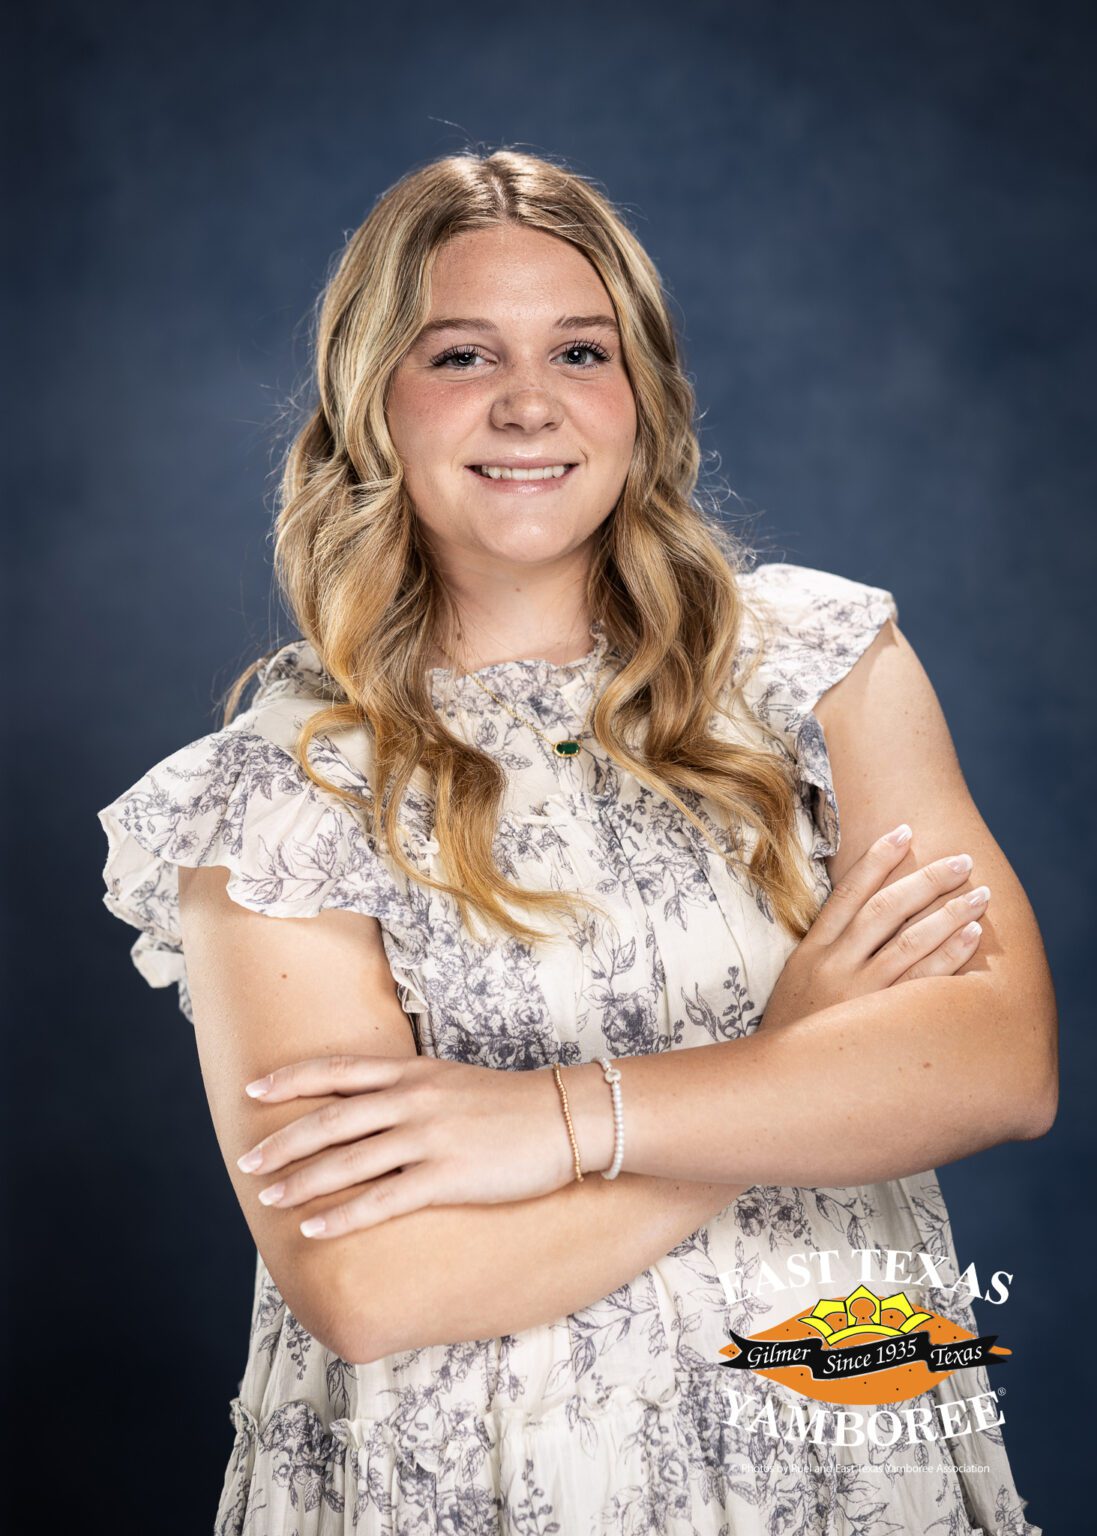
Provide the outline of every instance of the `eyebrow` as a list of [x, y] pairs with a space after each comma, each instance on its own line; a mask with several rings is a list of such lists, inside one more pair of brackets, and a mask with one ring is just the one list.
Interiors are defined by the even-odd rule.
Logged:
[[[488, 319], [480, 317], [445, 317], [428, 322], [422, 328], [417, 339], [422, 340], [436, 333], [452, 329], [480, 330], [497, 333], [500, 328]], [[570, 330], [599, 327], [619, 332], [617, 323], [613, 315], [600, 314], [596, 315], [564, 315], [556, 321], [555, 328], [559, 330]]]

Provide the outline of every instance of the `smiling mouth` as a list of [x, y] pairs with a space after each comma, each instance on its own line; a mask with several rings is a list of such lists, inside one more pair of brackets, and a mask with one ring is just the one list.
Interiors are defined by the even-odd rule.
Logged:
[[570, 463], [525, 469], [488, 465], [469, 465], [468, 468], [481, 477], [494, 480], [508, 480], [523, 482], [561, 479], [578, 465]]

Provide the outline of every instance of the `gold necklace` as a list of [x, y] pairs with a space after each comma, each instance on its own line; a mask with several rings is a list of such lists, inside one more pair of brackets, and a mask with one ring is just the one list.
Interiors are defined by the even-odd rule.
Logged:
[[[512, 716], [515, 720], [531, 729], [552, 748], [555, 755], [564, 758], [578, 757], [581, 747], [580, 737], [591, 734], [589, 727], [598, 694], [594, 689], [582, 729], [575, 735], [555, 742], [533, 722], [519, 714], [508, 704], [479, 680], [474, 673], [464, 674]], [[607, 663], [603, 662], [596, 675], [596, 685], [605, 669]]]

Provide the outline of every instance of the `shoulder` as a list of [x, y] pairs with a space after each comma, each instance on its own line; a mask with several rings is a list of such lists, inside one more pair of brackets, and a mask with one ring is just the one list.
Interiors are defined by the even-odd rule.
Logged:
[[862, 651], [888, 620], [898, 619], [897, 601], [889, 589], [831, 571], [783, 562], [763, 564], [739, 575], [738, 583], [751, 619], [760, 622], [763, 639], [768, 642], [770, 658], [777, 662], [810, 661], [813, 652], [825, 657]]
[[786, 563], [770, 563], [741, 574], [738, 579], [744, 614], [740, 669], [744, 694], [751, 708], [773, 728], [794, 739], [825, 693], [848, 673], [882, 631], [890, 628], [898, 618], [898, 606], [890, 589], [829, 571]]
[[750, 710], [772, 730], [792, 760], [795, 774], [813, 814], [817, 832], [814, 852], [817, 857], [832, 856], [838, 847], [840, 829], [832, 766], [821, 721], [821, 702], [856, 666], [883, 631], [891, 631], [898, 616], [897, 600], [888, 588], [822, 569], [782, 562], [757, 566], [737, 576], [744, 612], [738, 679], [743, 699]]
[[422, 942], [408, 878], [377, 843], [356, 803], [371, 800], [368, 741], [364, 729], [314, 738], [307, 761], [328, 783], [351, 792], [349, 800], [314, 783], [294, 750], [303, 723], [333, 699], [311, 649], [299, 641], [282, 649], [259, 673], [260, 685], [254, 701], [231, 722], [170, 752], [97, 813], [107, 841], [103, 900], [109, 911], [142, 932], [130, 952], [134, 965], [153, 987], [180, 983], [180, 1002], [187, 1013], [179, 906], [179, 869], [218, 865], [228, 871], [226, 891], [235, 903], [271, 917], [310, 917], [332, 907], [374, 915], [389, 938], [390, 957], [414, 952]]

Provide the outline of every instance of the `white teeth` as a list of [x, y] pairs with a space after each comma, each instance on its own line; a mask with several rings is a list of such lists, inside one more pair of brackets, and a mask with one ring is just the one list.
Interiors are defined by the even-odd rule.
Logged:
[[480, 465], [476, 467], [480, 474], [495, 479], [526, 480], [538, 480], [550, 478], [560, 478], [570, 466], [562, 464], [529, 469], [507, 468], [491, 465]]

